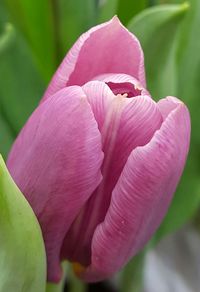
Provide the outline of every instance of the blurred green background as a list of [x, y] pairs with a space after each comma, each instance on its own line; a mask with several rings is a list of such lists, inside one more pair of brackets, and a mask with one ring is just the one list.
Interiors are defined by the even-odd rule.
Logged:
[[[124, 25], [139, 38], [144, 50], [146, 70], [147, 86], [153, 97], [157, 100], [167, 95], [175, 95], [184, 101], [190, 109], [192, 126], [191, 148], [185, 171], [168, 213], [163, 223], [151, 242], [150, 247], [157, 243], [163, 236], [175, 231], [190, 221], [198, 228], [198, 215], [200, 203], [200, 136], [199, 132], [200, 100], [199, 96], [200, 84], [200, 0], [190, 0], [186, 2], [171, 0], [142, 0], [138, 1], [128, 0], [43, 0], [0, 0], [0, 152], [6, 157], [13, 141], [30, 114], [37, 105], [50, 79], [67, 51], [81, 34], [92, 26], [105, 21], [117, 14]], [[140, 279], [141, 254], [124, 269], [120, 276], [119, 291], [129, 291], [133, 281], [133, 271], [137, 270], [136, 278]], [[80, 283], [72, 281], [72, 291], [80, 291], [85, 288], [81, 286], [77, 288]]]

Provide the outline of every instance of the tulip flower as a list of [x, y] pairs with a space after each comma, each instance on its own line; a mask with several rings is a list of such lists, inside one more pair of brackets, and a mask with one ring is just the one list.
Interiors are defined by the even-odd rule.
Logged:
[[183, 170], [189, 148], [190, 132], [190, 117], [186, 106], [176, 97], [167, 97], [155, 103], [146, 89], [143, 54], [139, 41], [115, 17], [110, 21], [94, 27], [80, 37], [66, 56], [51, 81], [40, 104], [33, 113], [20, 133], [13, 146], [8, 159], [8, 167], [12, 176], [32, 207], [41, 225], [46, 249], [48, 268], [48, 281], [59, 282], [62, 272], [59, 264], [64, 258], [75, 264], [75, 271], [81, 279], [89, 282], [102, 280], [109, 277], [122, 268], [149, 240], [160, 224], [167, 211]]

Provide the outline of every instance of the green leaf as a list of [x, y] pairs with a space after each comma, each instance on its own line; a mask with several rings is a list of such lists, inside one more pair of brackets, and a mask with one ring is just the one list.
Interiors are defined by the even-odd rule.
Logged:
[[67, 51], [81, 34], [86, 31], [91, 27], [95, 25], [97, 21], [98, 12], [97, 2], [93, 0], [83, 0], [85, 1], [79, 0], [57, 0], [58, 9], [58, 13], [59, 17], [57, 20], [58, 29], [60, 33], [60, 46], [62, 49], [62, 58], [66, 53]]
[[[5, 45], [5, 40], [6, 36], [4, 36], [4, 44], [1, 48], [0, 59], [1, 66], [0, 67], [0, 76], [2, 76], [0, 80], [0, 113], [1, 117], [10, 129], [11, 131], [11, 136], [14, 138], [38, 103], [44, 89], [44, 85], [40, 77], [39, 73], [36, 69], [32, 59], [30, 51], [25, 42], [11, 25], [9, 25], [12, 36], [9, 41]], [[2, 141], [0, 141], [0, 145], [3, 146]], [[2, 48], [6, 46], [6, 50]]]
[[21, 31], [27, 40], [36, 58], [39, 67], [46, 81], [48, 81], [54, 72], [56, 68], [57, 61], [56, 42], [56, 34], [54, 24], [54, 14], [55, 12], [52, 5], [53, 1], [45, 0], [36, 0], [32, 1], [22, 0], [3, 0], [10, 13], [11, 17], [11, 21], [13, 21]]
[[11, 292], [37, 292], [44, 292], [46, 283], [46, 259], [44, 245], [40, 228], [36, 218], [31, 208], [25, 198], [15, 184], [8, 172], [1, 156], [0, 157], [0, 210], [1, 208], [0, 217], [0, 292], [10, 291]]
[[[121, 21], [125, 24], [135, 15], [137, 14], [146, 8], [148, 3], [148, 0], [133, 1], [127, 0], [119, 0], [118, 3], [118, 8], [117, 13]], [[109, 0], [108, 1], [109, 3]]]
[[180, 5], [162, 5], [148, 8], [132, 19], [128, 26], [129, 30], [136, 34], [140, 41], [144, 50], [148, 89], [149, 89], [153, 97], [157, 99], [167, 95], [176, 95], [176, 82], [177, 70], [175, 60], [176, 38], [179, 27], [184, 14], [188, 9], [188, 4], [185, 3]]

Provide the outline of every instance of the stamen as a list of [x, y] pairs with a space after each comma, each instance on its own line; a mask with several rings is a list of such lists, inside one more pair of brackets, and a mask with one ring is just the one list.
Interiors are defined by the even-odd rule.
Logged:
[[85, 271], [86, 268], [82, 265], [80, 263], [74, 262], [72, 264], [73, 270], [76, 275], [80, 275], [81, 273]]
[[121, 98], [127, 98], [128, 97], [128, 93], [123, 93], [125, 94], [117, 94], [116, 97]]

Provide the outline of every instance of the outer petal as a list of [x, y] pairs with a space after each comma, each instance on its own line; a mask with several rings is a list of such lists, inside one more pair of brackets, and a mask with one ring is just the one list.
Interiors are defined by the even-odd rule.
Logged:
[[48, 279], [51, 281], [59, 281], [61, 274], [59, 263], [60, 259], [60, 250], [63, 239], [72, 222], [77, 215], [80, 209], [90, 196], [101, 180], [101, 176], [100, 169], [103, 157], [101, 149], [101, 138], [97, 125], [90, 107], [83, 92], [80, 87], [75, 86], [63, 89], [43, 103], [37, 108], [30, 118], [17, 139], [11, 151], [8, 161], [8, 167], [15, 181], [28, 200], [37, 216], [41, 225], [45, 242], [48, 264]]
[[[145, 145], [150, 141], [156, 130], [160, 128], [163, 120], [155, 102], [148, 97], [142, 96], [131, 98], [126, 98], [118, 96], [114, 96], [108, 87], [103, 82], [95, 81], [91, 81], [82, 88], [86, 94], [95, 116], [98, 123], [102, 138], [102, 148], [104, 152], [104, 160], [102, 166], [102, 171], [103, 179], [101, 183], [87, 202], [72, 225], [66, 237], [63, 249], [63, 256], [73, 261], [78, 262], [86, 266], [91, 263], [91, 243], [93, 235], [97, 225], [104, 220], [107, 211], [110, 203], [112, 191], [116, 184], [132, 150], [138, 146]], [[79, 242], [82, 244], [75, 244]]]
[[[92, 242], [92, 257], [91, 264], [85, 271], [80, 273], [80, 277], [88, 281], [95, 281], [103, 279], [111, 275], [122, 267], [129, 259], [137, 253], [150, 238], [161, 222], [167, 210], [173, 194], [182, 173], [189, 147], [190, 129], [190, 120], [188, 111], [184, 104], [170, 98], [163, 101], [162, 107], [166, 113], [167, 109], [175, 107], [169, 114], [159, 130], [155, 134], [151, 141], [145, 146], [136, 148], [130, 155], [128, 160], [113, 192], [110, 206], [104, 221], [96, 229]], [[163, 107], [164, 103], [167, 104]]]
[[117, 17], [115, 17], [110, 21], [94, 27], [80, 37], [66, 56], [54, 76], [43, 98], [43, 100], [47, 98], [62, 88], [68, 85], [82, 85], [97, 75], [108, 73], [125, 73], [135, 77], [136, 79], [140, 80], [145, 88], [144, 64], [143, 53], [140, 44], [136, 37], [132, 34], [122, 25]]

